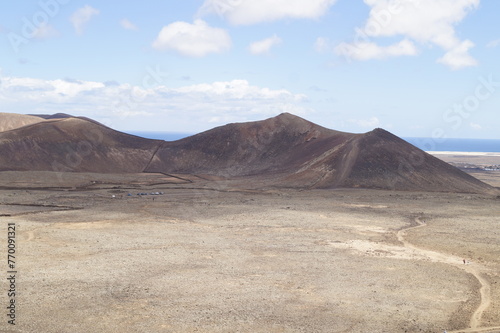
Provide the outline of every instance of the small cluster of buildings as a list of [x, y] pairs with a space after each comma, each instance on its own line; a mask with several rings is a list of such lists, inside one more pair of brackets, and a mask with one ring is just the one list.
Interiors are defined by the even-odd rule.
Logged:
[[500, 171], [500, 165], [491, 165], [493, 166], [484, 167], [483, 170], [488, 171]]
[[[137, 193], [137, 196], [141, 196], [154, 195], [164, 195], [164, 192], [151, 192], [149, 193], [145, 192], [144, 192]], [[128, 193], [127, 197], [128, 196], [133, 196], [133, 194], [132, 193]]]

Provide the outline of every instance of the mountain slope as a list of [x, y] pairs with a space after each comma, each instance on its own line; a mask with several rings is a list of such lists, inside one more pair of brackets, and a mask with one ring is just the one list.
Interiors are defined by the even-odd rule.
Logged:
[[346, 187], [382, 188], [386, 189], [436, 191], [459, 192], [481, 192], [492, 188], [464, 172], [417, 148], [396, 136], [382, 129], [376, 129], [357, 138], [357, 156], [350, 169], [349, 174], [339, 185]]
[[6, 132], [0, 133], [0, 171], [11, 170], [34, 170], [57, 171], [117, 173], [122, 172], [142, 172], [158, 147], [161, 141], [146, 139], [118, 132], [99, 124], [79, 118], [64, 118], [45, 121]]
[[[251, 175], [292, 171], [313, 156], [315, 151], [322, 151], [333, 144], [337, 144], [347, 139], [351, 134], [330, 130], [289, 114], [282, 115], [263, 121], [229, 124], [174, 142], [164, 142], [146, 170], [151, 171], [165, 171], [183, 173], [205, 173], [229, 176]], [[308, 148], [309, 154], [304, 154], [303, 148]]]
[[5, 113], [0, 112], [0, 132], [8, 131], [19, 128], [25, 126], [37, 123], [44, 121], [44, 119], [35, 116], [25, 115], [19, 114]]
[[495, 191], [492, 187], [478, 180], [417, 148], [384, 130], [379, 129], [363, 134], [353, 134], [330, 130], [290, 114], [282, 114], [276, 117], [261, 121], [226, 125], [177, 141], [163, 143], [146, 169], [149, 172], [159, 172], [209, 174], [227, 177], [236, 177], [258, 175], [274, 175], [278, 186], [318, 188], [353, 187], [404, 190], [483, 193]]

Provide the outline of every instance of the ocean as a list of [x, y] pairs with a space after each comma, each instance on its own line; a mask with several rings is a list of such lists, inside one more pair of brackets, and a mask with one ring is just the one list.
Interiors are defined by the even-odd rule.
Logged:
[[404, 140], [425, 151], [444, 151], [467, 152], [500, 152], [500, 140], [494, 139], [464, 139], [450, 138], [446, 139], [418, 138], [403, 138]]
[[[500, 140], [494, 139], [459, 139], [455, 138], [443, 139], [422, 138], [412, 137], [407, 137], [402, 139], [425, 151], [446, 151], [469, 152], [500, 152]], [[146, 138], [170, 141], [178, 140], [194, 134], [167, 132], [127, 132], [130, 134]]]

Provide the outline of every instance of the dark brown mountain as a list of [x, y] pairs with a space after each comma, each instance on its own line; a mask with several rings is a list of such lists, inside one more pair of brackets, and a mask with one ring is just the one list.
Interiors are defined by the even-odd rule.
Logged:
[[274, 175], [280, 186], [319, 188], [353, 187], [403, 190], [455, 192], [469, 192], [480, 193], [494, 191], [492, 187], [430, 155], [401, 139], [382, 129], [376, 129], [365, 134], [354, 134], [330, 130], [290, 114], [282, 114], [276, 117], [261, 121], [226, 125], [174, 142], [164, 142], [147, 168], [148, 173], [158, 171], [176, 173], [203, 174], [213, 174], [226, 177], [233, 177], [259, 175]]
[[146, 139], [118, 132], [93, 121], [75, 117], [49, 119], [39, 123], [0, 133], [0, 170], [37, 170], [110, 173], [115, 172], [153, 172], [215, 175], [230, 178], [264, 177], [272, 180], [269, 184], [276, 186], [300, 188], [324, 188], [351, 187], [404, 190], [479, 193], [495, 193], [495, 189], [452, 166], [424, 152], [381, 128], [364, 134], [353, 134], [331, 130], [289, 114], [282, 114], [276, 117], [256, 122], [228, 124], [178, 141], [170, 142]]
[[12, 170], [25, 171], [55, 171], [107, 173], [142, 172], [150, 161], [161, 141], [145, 139], [116, 131], [95, 122], [73, 117], [51, 119], [9, 131], [0, 133], [0, 171]]
[[229, 124], [183, 139], [173, 142], [164, 142], [146, 170], [155, 171], [168, 170], [169, 172], [214, 174], [227, 177], [253, 175], [259, 175], [265, 173], [279, 173], [294, 172], [316, 155], [322, 153], [328, 149], [341, 144], [353, 135], [324, 128], [290, 114], [284, 114], [263, 121]]

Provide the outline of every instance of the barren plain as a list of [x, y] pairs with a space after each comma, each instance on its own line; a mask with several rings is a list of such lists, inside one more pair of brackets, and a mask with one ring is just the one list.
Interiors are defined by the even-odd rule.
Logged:
[[[0, 332], [354, 332], [500, 332], [500, 197], [487, 195], [390, 191], [357, 189], [315, 190], [297, 190], [271, 187], [265, 178], [244, 178], [227, 180], [191, 175], [59, 173], [47, 172], [1, 172], [0, 177], [0, 210], [2, 247], [6, 258], [7, 223], [16, 225], [16, 326], [7, 323], [7, 284], [4, 277], [0, 303], [3, 310]], [[478, 175], [493, 186], [500, 186], [500, 172]], [[8, 274], [5, 257], [3, 273]]]

